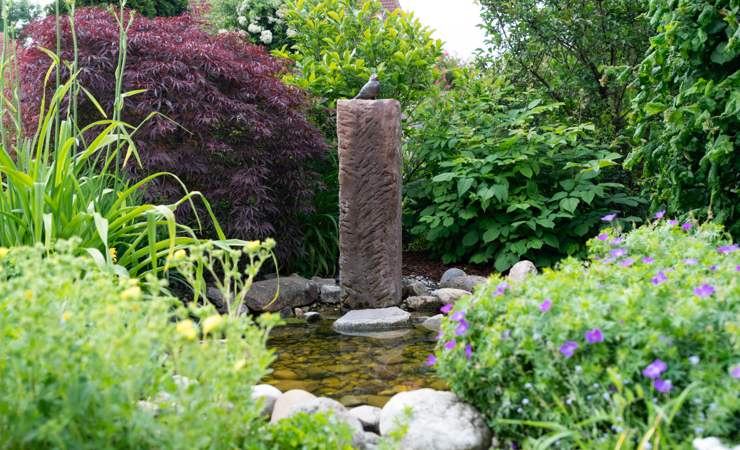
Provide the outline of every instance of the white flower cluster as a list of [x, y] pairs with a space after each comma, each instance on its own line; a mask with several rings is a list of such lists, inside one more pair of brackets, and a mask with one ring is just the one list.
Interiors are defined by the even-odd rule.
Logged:
[[246, 17], [244, 16], [239, 16], [238, 19], [239, 24], [242, 26], [247, 26], [247, 24], [248, 22]]
[[269, 18], [268, 16], [268, 22], [270, 23], [274, 23], [281, 24], [284, 22], [280, 19], [276, 18], [270, 16]]
[[284, 10], [282, 9], [278, 9], [276, 12], [276, 16], [281, 19], [284, 19], [286, 16], [286, 14]]
[[261, 32], [260, 39], [266, 45], [271, 43], [273, 37], [271, 31], [267, 30], [265, 30]]
[[290, 37], [298, 35], [298, 32], [296, 30], [292, 29], [288, 29], [286, 33], [288, 37]]
[[258, 25], [253, 23], [249, 25], [247, 29], [250, 33], [255, 34], [263, 32], [262, 27], [261, 27]]

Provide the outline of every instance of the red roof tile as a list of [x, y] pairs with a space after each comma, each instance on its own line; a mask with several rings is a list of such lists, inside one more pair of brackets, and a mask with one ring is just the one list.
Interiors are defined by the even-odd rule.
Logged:
[[400, 6], [399, 0], [380, 0], [381, 3], [384, 8], [390, 12], [392, 12], [396, 10], [397, 9], [401, 9], [401, 4]]

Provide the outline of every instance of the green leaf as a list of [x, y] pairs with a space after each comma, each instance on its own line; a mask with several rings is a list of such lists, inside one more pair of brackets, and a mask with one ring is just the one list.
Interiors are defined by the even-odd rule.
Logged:
[[457, 173], [443, 173], [436, 176], [431, 180], [434, 182], [446, 182], [451, 180], [457, 177]]
[[533, 176], [533, 172], [531, 168], [527, 166], [522, 166], [519, 168], [519, 172], [521, 172], [525, 177], [530, 178]]
[[500, 234], [500, 227], [497, 225], [493, 225], [487, 229], [483, 235], [483, 239], [484, 243], [488, 243], [498, 238]]
[[474, 182], [474, 179], [470, 178], [459, 178], [458, 181], [457, 187], [458, 191], [458, 196], [460, 197], [470, 189]]
[[656, 103], [650, 102], [652, 103], [648, 103], [645, 107], [645, 113], [648, 115], [652, 115], [657, 114], [668, 109], [668, 105], [666, 105], [662, 103]]
[[462, 240], [464, 246], [469, 247], [473, 246], [477, 243], [479, 239], [479, 235], [477, 230], [471, 230], [464, 236], [463, 241]]
[[590, 227], [588, 225], [584, 224], [579, 224], [581, 225], [576, 226], [574, 230], [574, 233], [578, 236], [582, 236], [589, 232]]
[[572, 213], [575, 211], [580, 201], [579, 199], [571, 197], [563, 199], [560, 203], [560, 207], [564, 210], [568, 211]]
[[546, 244], [556, 249], [559, 249], [560, 245], [559, 241], [554, 235], [549, 233], [545, 233], [544, 235], [543, 233], [542, 239]]

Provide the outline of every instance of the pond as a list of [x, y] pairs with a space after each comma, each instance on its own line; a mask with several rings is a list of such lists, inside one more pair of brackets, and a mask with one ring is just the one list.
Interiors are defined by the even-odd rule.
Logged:
[[[274, 348], [277, 359], [272, 365], [273, 372], [261, 381], [274, 386], [283, 392], [293, 389], [302, 389], [321, 397], [332, 398], [349, 407], [365, 404], [381, 407], [396, 393], [423, 388], [447, 390], [446, 382], [438, 377], [433, 368], [426, 366], [428, 355], [433, 352], [437, 332], [418, 326], [374, 333], [356, 333], [361, 335], [339, 334], [331, 328], [332, 323], [341, 316], [335, 311], [323, 311], [322, 316], [323, 320], [315, 324], [293, 323], [273, 329], [267, 347]], [[418, 323], [425, 316], [434, 314], [414, 313]]]

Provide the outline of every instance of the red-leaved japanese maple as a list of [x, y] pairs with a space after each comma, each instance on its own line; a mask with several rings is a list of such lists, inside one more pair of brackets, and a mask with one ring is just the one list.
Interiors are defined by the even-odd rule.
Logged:
[[[177, 175], [191, 191], [201, 191], [210, 202], [225, 234], [228, 238], [254, 239], [272, 236], [278, 241], [277, 254], [282, 263], [299, 254], [303, 234], [295, 224], [296, 214], [311, 213], [311, 200], [321, 180], [310, 163], [323, 156], [326, 144], [322, 135], [306, 117], [307, 101], [305, 92], [282, 82], [279, 76], [291, 68], [288, 61], [271, 56], [233, 34], [209, 35], [188, 14], [177, 17], [152, 19], [136, 17], [128, 33], [128, 46], [122, 93], [146, 88], [145, 93], [126, 98], [121, 120], [136, 126], [157, 111], [173, 120], [154, 115], [133, 135], [144, 167], [129, 163], [128, 168], [136, 178], [163, 170]], [[75, 18], [81, 85], [91, 93], [110, 117], [114, 107], [115, 71], [119, 55], [119, 29], [111, 13], [98, 7], [76, 9]], [[56, 30], [54, 16], [30, 24], [25, 31], [34, 43], [18, 55], [25, 129], [33, 132], [37, 126], [44, 77], [51, 61], [38, 47], [56, 50]], [[179, 199], [183, 194], [177, 182], [161, 177], [148, 185], [145, 195], [152, 199]], [[78, 96], [78, 125], [82, 127], [103, 118], [95, 106], [83, 93]], [[68, 20], [61, 20], [61, 60], [73, 61], [73, 43]], [[177, 218], [185, 223], [194, 220], [189, 206], [178, 208]], [[69, 78], [67, 67], [62, 72], [63, 81]], [[124, 16], [124, 23], [128, 23], [128, 11]]]

